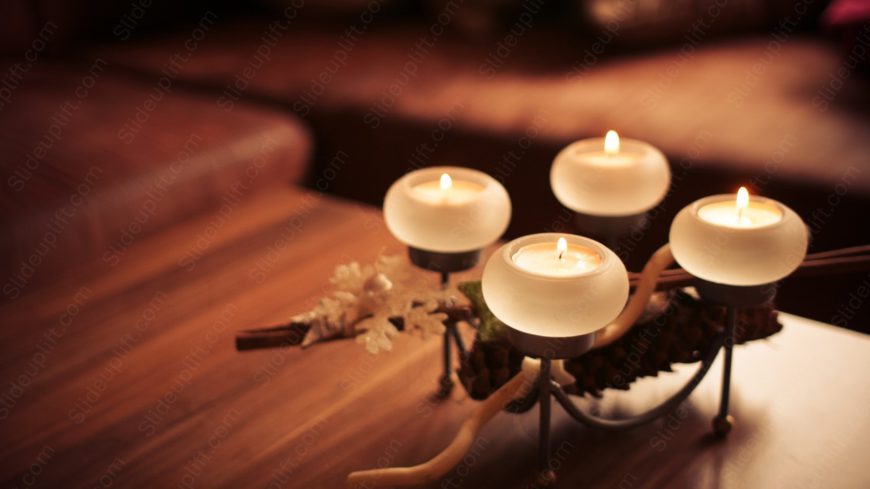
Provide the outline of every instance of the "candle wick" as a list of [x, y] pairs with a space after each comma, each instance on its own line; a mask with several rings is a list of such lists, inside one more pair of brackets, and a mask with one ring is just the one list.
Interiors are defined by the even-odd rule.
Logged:
[[743, 209], [742, 207], [738, 207], [737, 212], [737, 223], [740, 224], [743, 220]]
[[560, 261], [564, 260], [563, 259], [563, 256], [564, 252], [559, 250], [557, 259]]

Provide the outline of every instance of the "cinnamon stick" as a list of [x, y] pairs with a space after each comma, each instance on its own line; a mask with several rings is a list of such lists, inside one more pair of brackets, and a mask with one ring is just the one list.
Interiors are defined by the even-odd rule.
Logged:
[[[803, 263], [793, 272], [792, 276], [813, 276], [865, 271], [870, 270], [870, 252], [865, 252], [870, 246], [866, 247], [861, 246], [813, 254], [808, 254]], [[659, 277], [657, 282], [660, 287], [670, 288], [688, 285], [695, 279], [681, 267], [663, 271]], [[630, 286], [635, 286], [639, 277], [638, 273], [629, 273]], [[859, 250], [866, 253], [852, 256], [845, 256], [847, 250]]]
[[[235, 344], [237, 351], [244, 351], [268, 348], [276, 348], [300, 345], [311, 326], [305, 323], [291, 322], [289, 323], [260, 328], [239, 331], [236, 335]], [[446, 321], [451, 322], [472, 322], [476, 316], [469, 305], [457, 305], [435, 309], [436, 311], [446, 313], [448, 317]], [[389, 321], [400, 331], [404, 331], [404, 320], [401, 316], [389, 317]], [[345, 337], [337, 337], [333, 339], [339, 339]]]

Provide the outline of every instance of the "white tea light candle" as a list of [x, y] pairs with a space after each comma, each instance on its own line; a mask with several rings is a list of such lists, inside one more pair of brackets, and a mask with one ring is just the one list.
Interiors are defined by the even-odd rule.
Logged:
[[[593, 332], [609, 324], [623, 309], [628, 295], [628, 278], [624, 265], [612, 251], [600, 243], [585, 237], [552, 233], [543, 233], [521, 237], [502, 246], [489, 258], [482, 277], [482, 290], [485, 301], [495, 316], [511, 328], [536, 336], [552, 338], [575, 337]], [[560, 239], [565, 241], [560, 256]]]
[[520, 248], [512, 258], [517, 266], [532, 273], [538, 273], [545, 276], [560, 277], [582, 274], [599, 266], [601, 262], [601, 256], [592, 248], [573, 243], [569, 245], [565, 237], [560, 237], [555, 244], [546, 242], [531, 244]]
[[666, 195], [670, 182], [670, 170], [666, 158], [659, 150], [645, 142], [632, 139], [620, 139], [616, 131], [608, 131], [606, 137], [580, 140], [566, 147], [557, 155], [551, 168], [550, 181], [553, 192], [559, 201], [568, 208], [587, 215], [607, 217], [629, 216], [645, 212], [659, 203]]
[[783, 214], [779, 207], [773, 204], [759, 201], [754, 202], [752, 206], [749, 205], [749, 195], [746, 187], [740, 187], [735, 200], [725, 200], [704, 205], [698, 209], [699, 217], [708, 222], [724, 226], [738, 228], [757, 228], [776, 223], [782, 219]]
[[467, 203], [474, 200], [485, 187], [475, 182], [467, 180], [460, 180], [454, 181], [449, 173], [442, 173], [438, 180], [432, 180], [421, 183], [414, 186], [413, 190], [419, 198], [424, 199], [434, 204], [458, 205]]
[[777, 281], [788, 275], [798, 267], [805, 257], [808, 243], [808, 233], [805, 224], [793, 210], [774, 200], [756, 196], [750, 196], [745, 188], [741, 187], [737, 194], [716, 195], [701, 199], [684, 208], [674, 219], [670, 232], [670, 244], [675, 260], [692, 275], [707, 281], [724, 285], [745, 286], [761, 285]]
[[457, 253], [480, 249], [496, 241], [507, 228], [511, 213], [511, 204], [507, 192], [501, 184], [489, 175], [476, 170], [459, 167], [433, 167], [417, 170], [407, 174], [395, 182], [387, 192], [384, 203], [384, 214], [387, 227], [397, 239], [411, 247], [432, 252]]

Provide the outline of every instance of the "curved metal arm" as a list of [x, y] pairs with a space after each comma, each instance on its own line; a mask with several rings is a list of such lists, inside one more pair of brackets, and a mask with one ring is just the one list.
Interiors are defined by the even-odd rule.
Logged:
[[674, 409], [688, 397], [706, 375], [724, 343], [724, 336], [719, 334], [701, 361], [701, 365], [698, 370], [688, 382], [677, 392], [661, 404], [639, 415], [623, 419], [605, 419], [581, 411], [557, 384], [552, 383], [550, 389], [558, 402], [575, 420], [591, 427], [605, 429], [621, 429], [635, 427], [649, 422], [661, 416]]

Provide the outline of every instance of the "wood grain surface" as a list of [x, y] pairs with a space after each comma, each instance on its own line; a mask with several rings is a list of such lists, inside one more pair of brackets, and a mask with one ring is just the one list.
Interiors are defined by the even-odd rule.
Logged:
[[[0, 305], [0, 484], [4, 487], [32, 488], [155, 487], [208, 488], [341, 488], [348, 471], [423, 462], [443, 448], [475, 404], [459, 387], [447, 401], [430, 401], [440, 369], [440, 340], [401, 335], [392, 352], [373, 356], [352, 341], [337, 341], [301, 349], [235, 352], [232, 339], [236, 330], [279, 322], [312, 306], [326, 289], [333, 266], [352, 260], [371, 262], [379, 252], [404, 252], [388, 233], [377, 210], [289, 188], [265, 194], [252, 201], [184, 224], [129, 247], [115, 268], [103, 263], [82, 263], [73, 274], [13, 302]], [[732, 404], [737, 426], [726, 441], [713, 441], [708, 428], [717, 405], [720, 370], [717, 365], [691, 398], [670, 417], [625, 433], [600, 433], [575, 424], [554, 405], [553, 441], [558, 487], [870, 488], [870, 469], [865, 462], [870, 444], [870, 338], [784, 314], [785, 330], [770, 340], [736, 348]], [[535, 476], [537, 410], [520, 415], [498, 414], [457, 468], [430, 487], [528, 487]], [[640, 382], [627, 393], [608, 393], [601, 402], [577, 401], [614, 416], [643, 410], [673, 392], [693, 367]]]

